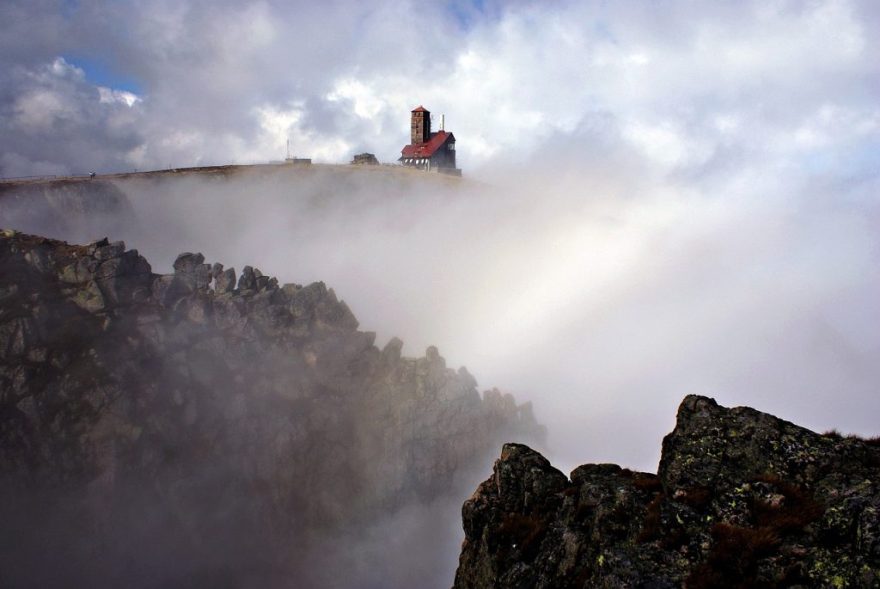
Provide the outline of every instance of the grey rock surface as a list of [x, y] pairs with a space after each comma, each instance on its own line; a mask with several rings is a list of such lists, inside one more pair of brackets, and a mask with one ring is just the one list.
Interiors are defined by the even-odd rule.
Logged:
[[498, 588], [667, 587], [707, 588], [714, 587], [880, 587], [880, 442], [832, 433], [821, 435], [748, 407], [727, 409], [707, 397], [689, 396], [680, 404], [675, 430], [665, 437], [658, 475], [639, 473], [605, 463], [579, 466], [568, 479], [538, 453], [520, 444], [505, 444], [492, 474], [463, 506], [464, 540], [454, 589]]

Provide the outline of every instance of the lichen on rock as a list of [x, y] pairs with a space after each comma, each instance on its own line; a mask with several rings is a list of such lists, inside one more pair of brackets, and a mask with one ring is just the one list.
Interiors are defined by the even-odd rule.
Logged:
[[540, 588], [622, 587], [876, 587], [880, 582], [880, 560], [878, 550], [880, 447], [869, 441], [835, 435], [821, 435], [748, 407], [726, 409], [707, 397], [687, 396], [679, 407], [676, 427], [664, 440], [658, 475], [637, 473], [612, 465], [583, 465], [564, 478], [539, 454], [522, 445], [505, 445], [490, 477], [463, 506], [465, 537], [454, 587], [458, 589], [531, 587]]

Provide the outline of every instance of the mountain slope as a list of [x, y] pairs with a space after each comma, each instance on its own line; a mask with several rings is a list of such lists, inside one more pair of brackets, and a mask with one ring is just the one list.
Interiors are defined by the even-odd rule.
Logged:
[[204, 262], [200, 254], [181, 254], [174, 263], [174, 274], [157, 275], [138, 252], [104, 240], [83, 247], [6, 230], [0, 237], [0, 509], [0, 580], [4, 586], [283, 586], [315, 566], [306, 555], [317, 539], [338, 538], [401, 508], [452, 494], [457, 477], [465, 476], [488, 449], [506, 439], [540, 440], [543, 435], [528, 406], [517, 406], [512, 397], [491, 390], [480, 396], [466, 369], [451, 370], [433, 347], [421, 358], [402, 358], [399, 339], [378, 350], [372, 333], [358, 331], [355, 316], [323, 283], [284, 285], [248, 266], [240, 273]]

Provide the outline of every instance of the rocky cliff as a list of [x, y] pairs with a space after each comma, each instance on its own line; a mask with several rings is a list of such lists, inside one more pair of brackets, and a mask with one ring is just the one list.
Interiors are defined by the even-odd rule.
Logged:
[[688, 396], [680, 406], [674, 431], [665, 437], [658, 474], [636, 473], [607, 463], [580, 466], [567, 477], [536, 452], [520, 444], [506, 444], [489, 477], [463, 506], [465, 537], [454, 589], [482, 588], [683, 587], [694, 588], [727, 587], [880, 587], [880, 445], [874, 440], [818, 434], [750, 408], [725, 409], [706, 397]]
[[343, 534], [405, 505], [428, 501], [451, 490], [454, 480], [505, 439], [539, 440], [543, 435], [528, 405], [517, 405], [511, 396], [492, 390], [479, 395], [474, 378], [465, 369], [451, 370], [433, 347], [421, 358], [403, 358], [399, 339], [377, 349], [373, 333], [361, 332], [348, 306], [323, 284], [283, 284], [247, 266], [240, 274], [190, 253], [177, 257], [172, 275], [156, 275], [138, 251], [104, 240], [83, 247], [5, 230], [0, 237], [0, 528], [0, 585], [19, 587], [88, 586], [199, 587], [286, 586], [311, 565], [305, 556], [315, 535]]

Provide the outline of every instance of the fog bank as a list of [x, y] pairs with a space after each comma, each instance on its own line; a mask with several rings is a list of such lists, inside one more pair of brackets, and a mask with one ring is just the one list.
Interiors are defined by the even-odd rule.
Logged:
[[660, 178], [646, 166], [643, 175], [606, 161], [590, 170], [539, 167], [486, 173], [485, 181], [448, 179], [390, 171], [362, 171], [321, 166], [309, 171], [204, 181], [195, 176], [158, 182], [135, 179], [117, 184], [129, 197], [137, 222], [107, 225], [106, 234], [129, 241], [165, 272], [179, 251], [198, 251], [237, 267], [250, 263], [289, 282], [325, 281], [351, 306], [364, 329], [377, 331], [379, 345], [397, 335], [412, 354], [436, 344], [452, 366], [466, 365], [483, 387], [497, 386], [535, 404], [537, 415], [549, 428], [549, 457], [566, 468], [587, 461], [618, 462], [638, 469], [655, 470], [661, 437], [671, 429], [676, 403], [688, 392], [714, 396], [725, 405], [749, 404], [814, 428], [877, 434], [871, 417], [880, 406], [874, 390], [880, 371], [872, 359], [880, 348], [880, 337], [871, 327], [880, 319], [874, 296], [880, 286], [876, 224], [878, 208], [871, 181], [855, 187], [819, 186], [810, 177], [781, 187], [775, 178], [759, 174], [706, 194], [690, 183]]

